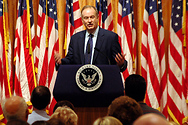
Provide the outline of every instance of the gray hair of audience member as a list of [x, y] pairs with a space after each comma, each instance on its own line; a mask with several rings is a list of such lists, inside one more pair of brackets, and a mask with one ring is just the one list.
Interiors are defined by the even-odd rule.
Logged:
[[161, 116], [158, 115], [154, 113], [147, 113], [149, 114], [145, 114], [141, 116], [134, 121], [133, 125], [170, 125], [170, 124], [166, 119]]
[[110, 116], [106, 116], [104, 117], [100, 117], [94, 121], [93, 125], [124, 125], [120, 122], [121, 121], [116, 118], [111, 116]]
[[3, 101], [1, 105], [3, 112], [3, 114], [5, 118], [7, 121], [11, 120], [18, 119], [22, 120], [27, 121], [28, 113], [28, 108], [27, 104], [23, 98], [19, 96], [13, 96], [9, 98], [7, 98]]
[[55, 111], [51, 116], [49, 120], [54, 119], [59, 119], [66, 125], [77, 125], [78, 123], [78, 117], [76, 113], [70, 108], [66, 106], [62, 106], [64, 107], [58, 107]]

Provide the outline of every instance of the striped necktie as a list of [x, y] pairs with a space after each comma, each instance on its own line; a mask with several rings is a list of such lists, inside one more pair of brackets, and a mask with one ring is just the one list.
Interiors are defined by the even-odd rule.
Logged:
[[91, 59], [93, 44], [93, 39], [92, 41], [93, 34], [89, 34], [89, 39], [87, 43], [85, 57], [85, 64], [90, 64], [91, 63]]

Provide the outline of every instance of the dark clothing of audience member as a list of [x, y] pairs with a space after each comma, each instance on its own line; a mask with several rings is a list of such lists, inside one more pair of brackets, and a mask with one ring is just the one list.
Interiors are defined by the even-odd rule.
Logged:
[[26, 121], [18, 119], [15, 119], [8, 121], [6, 125], [29, 125]]
[[146, 92], [146, 83], [145, 79], [141, 76], [137, 74], [133, 74], [129, 76], [128, 76], [125, 81], [125, 94], [130, 97], [136, 100], [140, 105], [143, 111], [143, 114], [151, 113], [155, 113], [165, 118], [166, 118], [162, 113], [155, 109], [151, 107], [149, 107], [145, 102], [144, 104], [144, 100]]
[[55, 110], [59, 107], [67, 106], [68, 107], [72, 109], [73, 110], [74, 110], [74, 106], [70, 101], [66, 100], [61, 100], [63, 101], [58, 101], [55, 105], [53, 109], [53, 112], [55, 112]]
[[156, 109], [150, 107], [145, 103], [139, 103], [143, 111], [143, 114], [152, 113], [154, 113], [166, 118], [163, 114]]
[[31, 124], [33, 125], [51, 125], [46, 121], [36, 121]]

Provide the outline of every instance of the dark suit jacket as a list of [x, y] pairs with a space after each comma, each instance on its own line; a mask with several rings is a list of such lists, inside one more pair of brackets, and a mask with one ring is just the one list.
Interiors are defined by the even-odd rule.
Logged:
[[[99, 29], [99, 30], [95, 47], [100, 50], [100, 52], [96, 50], [94, 52], [93, 60], [92, 64], [95, 65], [109, 65], [109, 63], [108, 59], [109, 59], [111, 64], [114, 65], [116, 64], [115, 57], [117, 53], [121, 53], [121, 49], [120, 45], [118, 41], [118, 36], [116, 33], [100, 28]], [[66, 57], [61, 59], [63, 65], [64, 64], [79, 64], [84, 65], [85, 60], [84, 57], [84, 52], [85, 38], [86, 30], [84, 30], [73, 35], [71, 38], [67, 55], [66, 56]], [[124, 71], [127, 67], [127, 62], [125, 59], [124, 67], [119, 70]]]

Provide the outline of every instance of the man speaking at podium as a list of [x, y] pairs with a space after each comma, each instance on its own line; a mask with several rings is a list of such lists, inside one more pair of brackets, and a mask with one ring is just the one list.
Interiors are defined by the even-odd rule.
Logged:
[[120, 71], [123, 72], [127, 67], [127, 62], [125, 59], [125, 54], [122, 54], [120, 45], [118, 41], [118, 36], [116, 33], [103, 29], [98, 26], [99, 17], [98, 15], [98, 11], [94, 6], [86, 5], [81, 9], [82, 22], [86, 28], [86, 30], [77, 33], [72, 36], [70, 42], [68, 52], [65, 58], [61, 58], [60, 54], [56, 52], [54, 54], [54, 58], [56, 63], [59, 64], [78, 64], [85, 65], [83, 64], [103, 65], [113, 65], [117, 64], [120, 68]]

